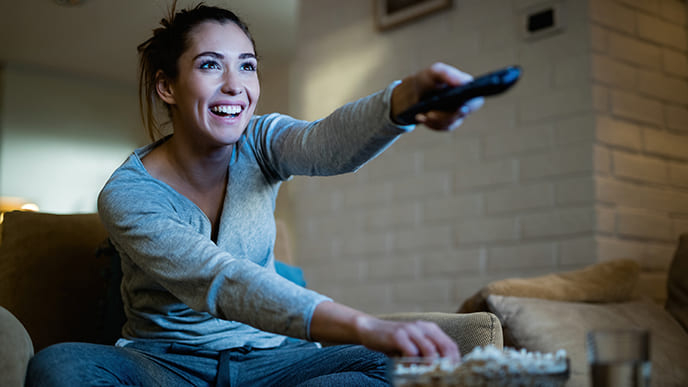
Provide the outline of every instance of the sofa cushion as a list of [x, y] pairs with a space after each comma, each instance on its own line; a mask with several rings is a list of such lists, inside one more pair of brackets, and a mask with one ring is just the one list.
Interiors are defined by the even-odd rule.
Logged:
[[102, 272], [108, 263], [94, 258], [97, 247], [107, 236], [97, 214], [82, 214], [62, 215], [27, 212], [11, 212], [4, 215], [2, 243], [0, 247], [0, 304], [14, 314], [30, 334], [36, 351], [56, 342], [69, 341], [97, 341], [105, 287], [102, 278]]
[[505, 341], [518, 348], [525, 348], [530, 351], [553, 352], [559, 349], [566, 349], [571, 362], [571, 378], [566, 387], [589, 386], [589, 374], [585, 343], [587, 332], [596, 329], [640, 328], [650, 330], [651, 336], [652, 385], [657, 386], [688, 386], [688, 369], [685, 362], [688, 357], [688, 335], [671, 316], [655, 303], [649, 300], [640, 300], [618, 303], [580, 303], [491, 295], [487, 301], [489, 309], [498, 316], [504, 329]]
[[501, 280], [490, 283], [464, 302], [458, 312], [465, 313], [487, 310], [486, 299], [490, 294], [521, 297], [528, 297], [562, 301], [591, 302], [617, 302], [629, 300], [638, 279], [640, 268], [636, 261], [624, 259], [610, 261], [593, 264], [582, 269], [550, 274], [531, 278], [513, 278]]
[[684, 330], [688, 331], [688, 233], [680, 236], [678, 246], [669, 269], [667, 285], [667, 293], [666, 310], [673, 315], [676, 320], [683, 326]]

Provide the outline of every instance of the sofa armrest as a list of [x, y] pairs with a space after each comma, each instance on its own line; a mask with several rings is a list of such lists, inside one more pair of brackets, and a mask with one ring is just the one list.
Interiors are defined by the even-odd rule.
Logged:
[[6, 309], [0, 306], [0, 386], [15, 387], [23, 386], [28, 365], [29, 362], [34, 353], [32, 341], [28, 333], [24, 327], [16, 317]]
[[468, 353], [474, 348], [478, 346], [483, 346], [492, 345], [500, 349], [503, 349], [503, 335], [501, 325], [499, 319], [493, 314], [489, 312], [461, 313], [447, 313], [433, 312], [419, 313], [403, 313], [379, 315], [377, 317], [388, 320], [401, 321], [413, 321], [420, 320], [434, 322], [458, 344], [461, 353], [464, 355]]

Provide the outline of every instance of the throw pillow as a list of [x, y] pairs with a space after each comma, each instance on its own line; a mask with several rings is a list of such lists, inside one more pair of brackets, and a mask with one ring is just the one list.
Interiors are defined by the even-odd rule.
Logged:
[[688, 331], [688, 233], [680, 236], [679, 244], [672, 261], [668, 273], [666, 310], [673, 315], [676, 320], [683, 326], [684, 330]]
[[671, 316], [656, 304], [648, 300], [638, 300], [629, 302], [600, 304], [567, 302], [492, 295], [487, 298], [490, 310], [497, 315], [514, 346], [532, 351], [549, 352], [565, 349], [569, 356], [571, 367], [571, 377], [566, 387], [589, 386], [590, 380], [585, 343], [587, 332], [598, 329], [632, 328], [649, 329], [651, 337], [652, 386], [688, 386], [688, 368], [685, 363], [688, 358], [688, 335]]
[[562, 301], [587, 302], [617, 302], [629, 300], [639, 276], [640, 268], [637, 262], [627, 259], [619, 259], [610, 261], [593, 264], [582, 269], [551, 274], [530, 278], [513, 278], [492, 282], [464, 302], [458, 312], [467, 313], [487, 310], [486, 299], [490, 294], [521, 297], [528, 297]]
[[303, 287], [306, 287], [306, 283], [302, 268], [294, 266], [275, 260], [275, 269], [278, 274], [283, 277]]

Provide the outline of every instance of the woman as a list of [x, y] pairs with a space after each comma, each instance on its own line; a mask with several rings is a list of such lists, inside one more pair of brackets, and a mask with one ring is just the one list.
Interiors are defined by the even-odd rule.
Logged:
[[[274, 205], [280, 183], [295, 175], [327, 175], [354, 171], [414, 127], [396, 125], [391, 118], [418, 100], [419, 95], [442, 85], [458, 85], [472, 78], [450, 66], [437, 64], [364, 99], [344, 106], [321, 121], [307, 122], [276, 114], [253, 116], [260, 92], [257, 73], [258, 61], [253, 41], [244, 23], [228, 10], [203, 5], [171, 15], [148, 41], [139, 46], [143, 116], [154, 141], [160, 128], [154, 117], [155, 103], [163, 103], [169, 115], [173, 133], [137, 150], [114, 173], [99, 196], [99, 213], [122, 259], [123, 279], [121, 288], [127, 319], [121, 338], [114, 347], [79, 343], [53, 345], [35, 356], [30, 365], [27, 385], [62, 385], [304, 385], [386, 385], [385, 355], [460, 357], [456, 344], [435, 325], [427, 322], [407, 323], [384, 321], [332, 301], [325, 296], [293, 284], [275, 273], [273, 249], [275, 237]], [[416, 118], [431, 128], [444, 131], [454, 129], [471, 107], [453, 113], [431, 112]], [[317, 342], [344, 344], [322, 348]]]

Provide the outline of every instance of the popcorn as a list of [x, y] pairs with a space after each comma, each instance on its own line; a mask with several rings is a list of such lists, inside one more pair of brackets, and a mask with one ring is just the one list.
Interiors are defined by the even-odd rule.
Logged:
[[566, 351], [562, 349], [554, 353], [529, 352], [524, 349], [518, 350], [511, 348], [499, 349], [493, 346], [475, 347], [469, 354], [465, 355], [460, 363], [455, 363], [448, 359], [396, 359], [392, 377], [396, 387], [425, 387], [436, 386], [441, 387], [464, 386], [503, 386], [526, 387], [536, 386], [545, 387], [557, 387], [562, 385], [568, 377], [568, 361]]

